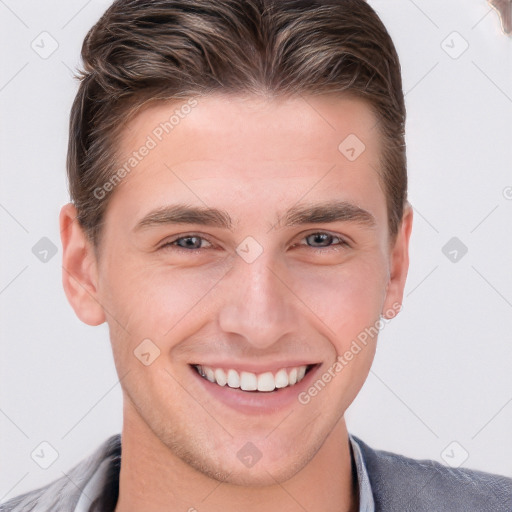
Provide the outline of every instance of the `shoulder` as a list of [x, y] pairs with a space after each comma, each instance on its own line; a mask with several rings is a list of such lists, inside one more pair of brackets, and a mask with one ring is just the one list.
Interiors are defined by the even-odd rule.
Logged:
[[398, 510], [419, 512], [436, 510], [438, 512], [465, 512], [469, 510], [473, 512], [512, 512], [512, 479], [504, 476], [463, 468], [454, 469], [443, 465], [433, 460], [418, 460], [387, 451], [373, 449], [357, 437], [352, 435], [361, 450], [374, 496], [377, 512], [394, 511]]
[[51, 510], [57, 512], [61, 511], [72, 512], [80, 497], [81, 491], [105, 458], [120, 455], [121, 439], [120, 434], [116, 434], [105, 441], [88, 457], [80, 462], [63, 476], [47, 485], [16, 497], [0, 505], [0, 512], [45, 512]]

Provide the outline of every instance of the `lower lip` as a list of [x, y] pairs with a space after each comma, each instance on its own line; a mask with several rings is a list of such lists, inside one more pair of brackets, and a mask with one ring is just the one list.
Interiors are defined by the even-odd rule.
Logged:
[[202, 377], [198, 373], [192, 366], [190, 368], [195, 377], [208, 393], [221, 402], [239, 412], [246, 414], [271, 414], [277, 412], [282, 412], [283, 409], [298, 404], [298, 395], [307, 389], [321, 366], [319, 363], [311, 369], [300, 382], [292, 386], [281, 388], [271, 392], [243, 391], [239, 388], [232, 388], [227, 385], [223, 386], [213, 383]]

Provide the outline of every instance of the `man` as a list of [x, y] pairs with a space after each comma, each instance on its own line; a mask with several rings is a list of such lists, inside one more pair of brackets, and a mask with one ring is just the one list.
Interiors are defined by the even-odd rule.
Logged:
[[85, 71], [71, 113], [68, 171], [72, 202], [62, 208], [63, 282], [67, 296], [78, 317], [90, 326], [108, 322], [114, 359], [124, 394], [123, 434], [108, 439], [97, 451], [57, 482], [7, 502], [1, 510], [132, 511], [359, 511], [512, 511], [512, 479], [468, 469], [449, 469], [433, 461], [420, 461], [373, 449], [348, 432], [343, 414], [361, 389], [373, 361], [379, 328], [399, 312], [408, 269], [412, 211], [408, 203], [404, 134], [405, 111], [398, 58], [390, 36], [373, 10], [363, 0], [299, 1], [117, 0], [86, 36], [82, 52]]

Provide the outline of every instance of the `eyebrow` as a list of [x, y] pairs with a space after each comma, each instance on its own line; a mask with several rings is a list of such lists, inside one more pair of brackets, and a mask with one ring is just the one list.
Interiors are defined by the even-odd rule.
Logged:
[[283, 219], [279, 218], [276, 227], [285, 226], [294, 226], [313, 223], [352, 222], [360, 224], [370, 228], [375, 228], [377, 224], [374, 216], [368, 211], [354, 204], [344, 201], [332, 201], [324, 203], [316, 204], [297, 205], [292, 207], [284, 213]]
[[[344, 201], [331, 201], [322, 203], [294, 205], [278, 217], [278, 221], [273, 227], [279, 228], [296, 226], [306, 224], [343, 222], [353, 222], [369, 228], [375, 228], [377, 224], [375, 218], [370, 212], [351, 203]], [[233, 222], [229, 214], [224, 210], [215, 208], [195, 206], [184, 204], [175, 204], [161, 207], [147, 214], [135, 225], [134, 232], [147, 228], [161, 225], [178, 224], [197, 224], [226, 229], [233, 231]]]
[[160, 225], [175, 224], [199, 224], [207, 226], [216, 227], [232, 230], [233, 223], [228, 213], [222, 210], [215, 208], [191, 206], [184, 204], [177, 204], [162, 207], [155, 210], [144, 216], [135, 226], [134, 231], [137, 231], [141, 229]]

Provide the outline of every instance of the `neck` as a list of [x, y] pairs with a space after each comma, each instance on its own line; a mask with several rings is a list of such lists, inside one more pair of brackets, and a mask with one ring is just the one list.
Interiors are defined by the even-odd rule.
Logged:
[[199, 472], [180, 459], [159, 440], [148, 427], [125, 419], [122, 434], [122, 456], [119, 483], [119, 496], [115, 512], [133, 512], [142, 510], [146, 512], [175, 511], [195, 512], [205, 510], [212, 512], [233, 512], [242, 509], [248, 512], [264, 510], [270, 512], [297, 512], [306, 510], [310, 512], [353, 512], [359, 510], [357, 477], [353, 477], [348, 434], [343, 416], [319, 450], [309, 463], [287, 481], [268, 486], [241, 486], [215, 480]]

